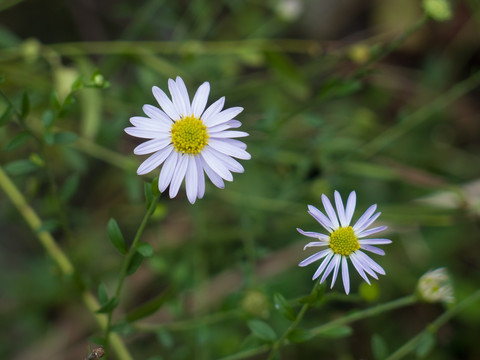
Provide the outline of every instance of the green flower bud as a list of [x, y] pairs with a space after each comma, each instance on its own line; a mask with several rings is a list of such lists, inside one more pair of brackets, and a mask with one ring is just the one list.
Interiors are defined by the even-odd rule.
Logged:
[[423, 0], [423, 6], [426, 14], [433, 19], [437, 21], [444, 21], [448, 20], [452, 17], [452, 13], [451, 9], [450, 4], [447, 0]]

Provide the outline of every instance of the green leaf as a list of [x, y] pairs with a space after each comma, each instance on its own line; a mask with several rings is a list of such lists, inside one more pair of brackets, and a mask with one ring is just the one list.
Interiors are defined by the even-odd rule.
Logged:
[[421, 337], [417, 346], [416, 350], [416, 354], [417, 356], [422, 358], [428, 355], [433, 348], [435, 344], [435, 336], [430, 332], [425, 332]]
[[135, 333], [135, 330], [132, 325], [125, 321], [122, 321], [112, 326], [112, 332], [116, 332], [120, 334], [125, 336], [128, 335]]
[[118, 298], [114, 297], [113, 297], [99, 308], [96, 312], [97, 313], [108, 313], [112, 311], [117, 307], [118, 303]]
[[73, 174], [65, 180], [64, 184], [60, 190], [60, 197], [65, 201], [67, 201], [73, 196], [77, 189], [80, 181], [80, 178], [78, 174]]
[[53, 124], [55, 119], [55, 115], [53, 111], [49, 110], [48, 110], [44, 112], [42, 116], [42, 122], [45, 127], [45, 128], [49, 129]]
[[30, 110], [30, 102], [29, 97], [27, 92], [24, 92], [22, 98], [21, 105], [21, 109], [20, 114], [22, 118], [25, 118], [28, 114]]
[[324, 288], [320, 288], [319, 290], [318, 288], [310, 294], [299, 299], [298, 301], [303, 304], [308, 304], [312, 305], [323, 300], [324, 299], [323, 295], [324, 291]]
[[251, 330], [253, 335], [262, 340], [268, 342], [273, 342], [276, 340], [277, 336], [274, 330], [266, 323], [260, 320], [254, 319], [255, 320], [250, 320], [247, 324], [250, 329]]
[[40, 227], [36, 229], [37, 234], [38, 233], [44, 231], [51, 232], [59, 228], [60, 227], [60, 223], [59, 221], [55, 219], [50, 219], [52, 220], [47, 220], [43, 221]]
[[6, 152], [13, 151], [19, 148], [24, 144], [25, 144], [27, 140], [31, 137], [30, 133], [26, 131], [23, 131], [14, 136], [11, 140], [7, 142], [3, 149]]
[[106, 286], [104, 283], [100, 283], [99, 287], [98, 288], [98, 298], [101, 306], [107, 304], [109, 298]]
[[3, 113], [1, 117], [0, 118], [0, 126], [4, 126], [6, 124], [12, 119], [13, 109], [10, 105], [9, 105]]
[[300, 343], [305, 342], [309, 340], [314, 336], [311, 331], [299, 328], [295, 328], [297, 329], [292, 330], [288, 336], [287, 338], [292, 342], [296, 343]]
[[153, 196], [151, 183], [144, 182], [144, 194], [146, 202], [146, 207], [147, 209], [151, 207], [150, 206], [153, 200], [154, 200], [154, 196]]
[[275, 293], [274, 296], [274, 300], [275, 308], [286, 318], [292, 321], [296, 320], [296, 315], [293, 309], [288, 303], [286, 299], [279, 293]]
[[161, 308], [166, 301], [173, 295], [174, 291], [170, 288], [159, 295], [145, 303], [140, 306], [129, 313], [126, 318], [128, 322], [133, 322], [146, 317], [156, 312], [160, 308]]
[[53, 142], [57, 144], [65, 144], [74, 142], [78, 139], [78, 135], [72, 132], [69, 132], [65, 131], [63, 132], [59, 132], [54, 134], [54, 137]]
[[153, 249], [150, 244], [149, 244], [145, 242], [138, 242], [136, 248], [139, 253], [145, 257], [151, 257], [153, 254], [154, 253]]
[[371, 342], [372, 351], [375, 360], [382, 360], [386, 359], [389, 353], [387, 345], [384, 339], [379, 335], [375, 333], [372, 337]]
[[125, 255], [127, 252], [127, 247], [124, 238], [118, 225], [115, 219], [111, 218], [108, 223], [107, 228], [107, 232], [110, 240], [114, 246], [120, 253]]
[[351, 335], [353, 331], [351, 327], [347, 326], [338, 326], [334, 327], [330, 327], [317, 334], [324, 337], [333, 338], [340, 338], [345, 337]]
[[4, 169], [8, 174], [13, 175], [21, 175], [29, 173], [34, 171], [38, 169], [38, 167], [29, 160], [16, 160], [5, 164]]
[[84, 83], [82, 77], [80, 76], [72, 83], [71, 87], [71, 91], [77, 91], [83, 88], [84, 87]]
[[137, 252], [133, 255], [133, 256], [128, 266], [127, 271], [127, 275], [129, 276], [135, 273], [143, 261], [144, 260], [144, 256]]

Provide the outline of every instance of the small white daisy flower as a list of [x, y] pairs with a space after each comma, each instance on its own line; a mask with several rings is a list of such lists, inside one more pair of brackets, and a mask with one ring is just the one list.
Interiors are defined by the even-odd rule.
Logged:
[[328, 216], [310, 204], [308, 213], [328, 231], [329, 235], [297, 229], [302, 235], [320, 240], [308, 243], [304, 248], [311, 247], [327, 247], [327, 249], [318, 252], [299, 263], [299, 266], [306, 266], [320, 259], [324, 259], [313, 276], [313, 281], [323, 273], [320, 283], [324, 282], [329, 275], [333, 271], [331, 287], [334, 285], [340, 268], [342, 268], [342, 277], [346, 295], [350, 290], [350, 282], [347, 258], [351, 261], [356, 270], [365, 281], [370, 284], [367, 274], [378, 280], [376, 273], [385, 275], [385, 270], [361, 250], [368, 251], [380, 255], [386, 254], [383, 250], [373, 245], [390, 244], [391, 240], [382, 238], [368, 239], [362, 239], [384, 230], [388, 227], [383, 226], [367, 229], [379, 216], [380, 212], [375, 213], [376, 205], [370, 206], [354, 225], [350, 226], [356, 203], [356, 194], [353, 190], [348, 197], [346, 208], [344, 206], [339, 191], [334, 192], [336, 213], [328, 197], [322, 194], [322, 202]]
[[210, 90], [210, 85], [207, 81], [199, 87], [191, 103], [185, 84], [181, 78], [177, 76], [176, 81], [169, 79], [168, 86], [172, 96], [172, 100], [159, 88], [155, 86], [151, 91], [162, 109], [149, 105], [144, 105], [143, 110], [147, 117], [136, 116], [129, 119], [135, 127], [126, 127], [125, 132], [132, 136], [140, 138], [151, 139], [141, 144], [134, 149], [134, 154], [138, 155], [153, 154], [140, 165], [137, 171], [139, 175], [147, 174], [163, 164], [160, 174], [158, 186], [161, 193], [169, 186], [169, 194], [170, 198], [176, 197], [184, 177], [188, 200], [193, 204], [197, 198], [203, 198], [205, 190], [204, 171], [214, 185], [220, 188], [224, 188], [224, 180], [229, 181], [233, 180], [232, 172], [242, 173], [244, 169], [240, 163], [232, 157], [247, 160], [251, 158], [250, 154], [246, 151], [246, 144], [234, 138], [249, 136], [247, 132], [227, 130], [233, 128], [241, 127], [241, 122], [234, 119], [244, 108], [238, 107], [223, 109], [225, 98], [220, 98], [205, 110]]

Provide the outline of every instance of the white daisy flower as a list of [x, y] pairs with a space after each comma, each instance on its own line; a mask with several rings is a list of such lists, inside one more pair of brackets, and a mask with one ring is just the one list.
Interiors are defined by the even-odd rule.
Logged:
[[319, 283], [324, 282], [333, 270], [331, 288], [334, 285], [340, 268], [342, 268], [342, 277], [346, 295], [350, 290], [350, 282], [347, 258], [349, 259], [362, 278], [370, 285], [367, 274], [378, 280], [376, 273], [385, 275], [384, 269], [370, 258], [363, 250], [384, 256], [385, 251], [373, 245], [390, 244], [391, 240], [382, 238], [368, 239], [364, 238], [382, 231], [388, 227], [383, 226], [367, 229], [379, 216], [380, 212], [375, 213], [376, 205], [370, 206], [354, 225], [350, 226], [356, 203], [356, 194], [353, 190], [348, 197], [346, 208], [344, 206], [339, 191], [334, 192], [336, 213], [328, 197], [322, 194], [322, 200], [327, 216], [310, 204], [308, 213], [328, 231], [329, 235], [297, 229], [302, 235], [320, 240], [308, 243], [304, 248], [311, 247], [327, 247], [327, 249], [318, 252], [299, 263], [299, 266], [306, 266], [320, 259], [324, 259], [313, 276], [313, 281], [323, 274]]
[[210, 90], [210, 85], [207, 81], [199, 87], [191, 103], [185, 84], [181, 78], [177, 76], [176, 80], [169, 79], [168, 86], [172, 97], [172, 101], [159, 87], [152, 87], [153, 94], [162, 109], [149, 105], [144, 105], [143, 110], [147, 117], [137, 116], [129, 118], [134, 127], [126, 127], [125, 132], [132, 136], [149, 140], [139, 145], [133, 150], [136, 155], [153, 154], [140, 165], [137, 171], [139, 175], [147, 174], [163, 164], [160, 174], [158, 186], [161, 193], [169, 186], [169, 194], [170, 198], [176, 197], [184, 177], [188, 200], [193, 204], [197, 198], [203, 198], [205, 190], [204, 171], [213, 184], [220, 188], [224, 188], [224, 180], [229, 181], [233, 180], [232, 172], [242, 173], [245, 169], [234, 158], [246, 160], [252, 158], [246, 150], [246, 144], [234, 138], [249, 136], [246, 132], [230, 130], [241, 126], [241, 122], [234, 119], [244, 108], [238, 107], [223, 109], [225, 98], [221, 98], [212, 104], [205, 110]]

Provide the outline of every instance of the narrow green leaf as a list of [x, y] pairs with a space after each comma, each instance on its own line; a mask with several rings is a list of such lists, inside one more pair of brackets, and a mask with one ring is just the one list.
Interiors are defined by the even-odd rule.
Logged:
[[272, 342], [276, 340], [277, 336], [274, 330], [266, 323], [260, 320], [255, 319], [247, 322], [248, 327], [249, 327], [252, 332], [253, 335], [262, 340], [268, 342]]
[[106, 304], [107, 304], [109, 298], [106, 286], [104, 283], [100, 283], [99, 287], [98, 288], [98, 297], [100, 305], [102, 306]]
[[74, 142], [78, 139], [78, 135], [72, 132], [69, 132], [65, 131], [63, 132], [59, 132], [54, 134], [54, 143], [59, 144], [66, 144]]
[[303, 304], [308, 304], [312, 305], [318, 302], [319, 302], [323, 301], [324, 297], [323, 296], [324, 292], [324, 288], [320, 288], [320, 289], [317, 288], [314, 292], [310, 294], [299, 299], [298, 301]]
[[12, 119], [13, 109], [10, 105], [9, 105], [3, 113], [1, 117], [0, 118], [0, 126], [4, 126], [6, 124]]
[[27, 92], [24, 92], [22, 98], [21, 105], [21, 109], [20, 114], [22, 118], [25, 118], [28, 114], [30, 110], [30, 100]]
[[74, 174], [72, 175], [66, 179], [63, 185], [60, 190], [60, 196], [64, 201], [68, 201], [75, 193], [77, 189], [80, 182], [80, 178], [79, 174]]
[[334, 327], [328, 328], [317, 334], [320, 336], [331, 338], [340, 338], [348, 336], [353, 332], [352, 328], [348, 326], [338, 326]]
[[117, 307], [118, 303], [118, 298], [114, 297], [113, 297], [103, 305], [95, 312], [100, 313], [108, 313], [115, 309]]
[[138, 242], [136, 248], [139, 253], [145, 257], [151, 257], [153, 254], [154, 253], [153, 249], [150, 244], [149, 244], [145, 242]]
[[144, 194], [146, 202], [146, 207], [147, 209], [151, 207], [150, 206], [154, 198], [152, 191], [151, 183], [144, 182]]
[[23, 160], [17, 160], [7, 163], [4, 167], [5, 170], [8, 174], [13, 175], [21, 175], [29, 173], [34, 171], [38, 169], [38, 167], [29, 160]]
[[107, 232], [110, 240], [114, 246], [120, 253], [125, 254], [127, 253], [127, 247], [124, 238], [118, 225], [115, 219], [111, 218], [108, 223], [107, 228]]
[[299, 328], [295, 328], [297, 329], [292, 330], [288, 336], [287, 338], [292, 342], [296, 343], [300, 343], [305, 342], [313, 338], [313, 334], [309, 331], [304, 329]]
[[164, 303], [170, 298], [171, 298], [174, 292], [171, 288], [169, 288], [159, 295], [145, 303], [140, 306], [129, 313], [126, 318], [128, 322], [133, 322], [146, 317], [154, 313], [163, 306]]
[[137, 252], [133, 255], [133, 256], [129, 264], [126, 272], [128, 276], [129, 276], [135, 273], [143, 261], [144, 260], [144, 256]]
[[274, 296], [274, 300], [275, 308], [286, 318], [292, 321], [296, 320], [296, 315], [294, 310], [293, 309], [288, 303], [286, 299], [279, 293], [275, 293]]
[[29, 132], [25, 131], [23, 131], [14, 136], [14, 137], [8, 141], [3, 150], [6, 152], [13, 151], [19, 148], [26, 143], [26, 142], [31, 136]]
[[435, 344], [435, 337], [432, 333], [428, 332], [425, 332], [421, 337], [417, 346], [416, 351], [416, 355], [421, 358], [422, 358], [428, 355], [433, 348]]
[[82, 77], [78, 77], [72, 84], [71, 87], [71, 91], [77, 91], [83, 88], [84, 87], [84, 83]]
[[44, 112], [42, 116], [42, 122], [45, 127], [45, 128], [50, 129], [50, 128], [53, 124], [55, 119], [55, 115], [53, 111], [49, 110], [48, 110]]
[[387, 345], [384, 339], [379, 335], [375, 333], [372, 337], [371, 342], [372, 351], [375, 360], [382, 360], [386, 359], [389, 353]]

